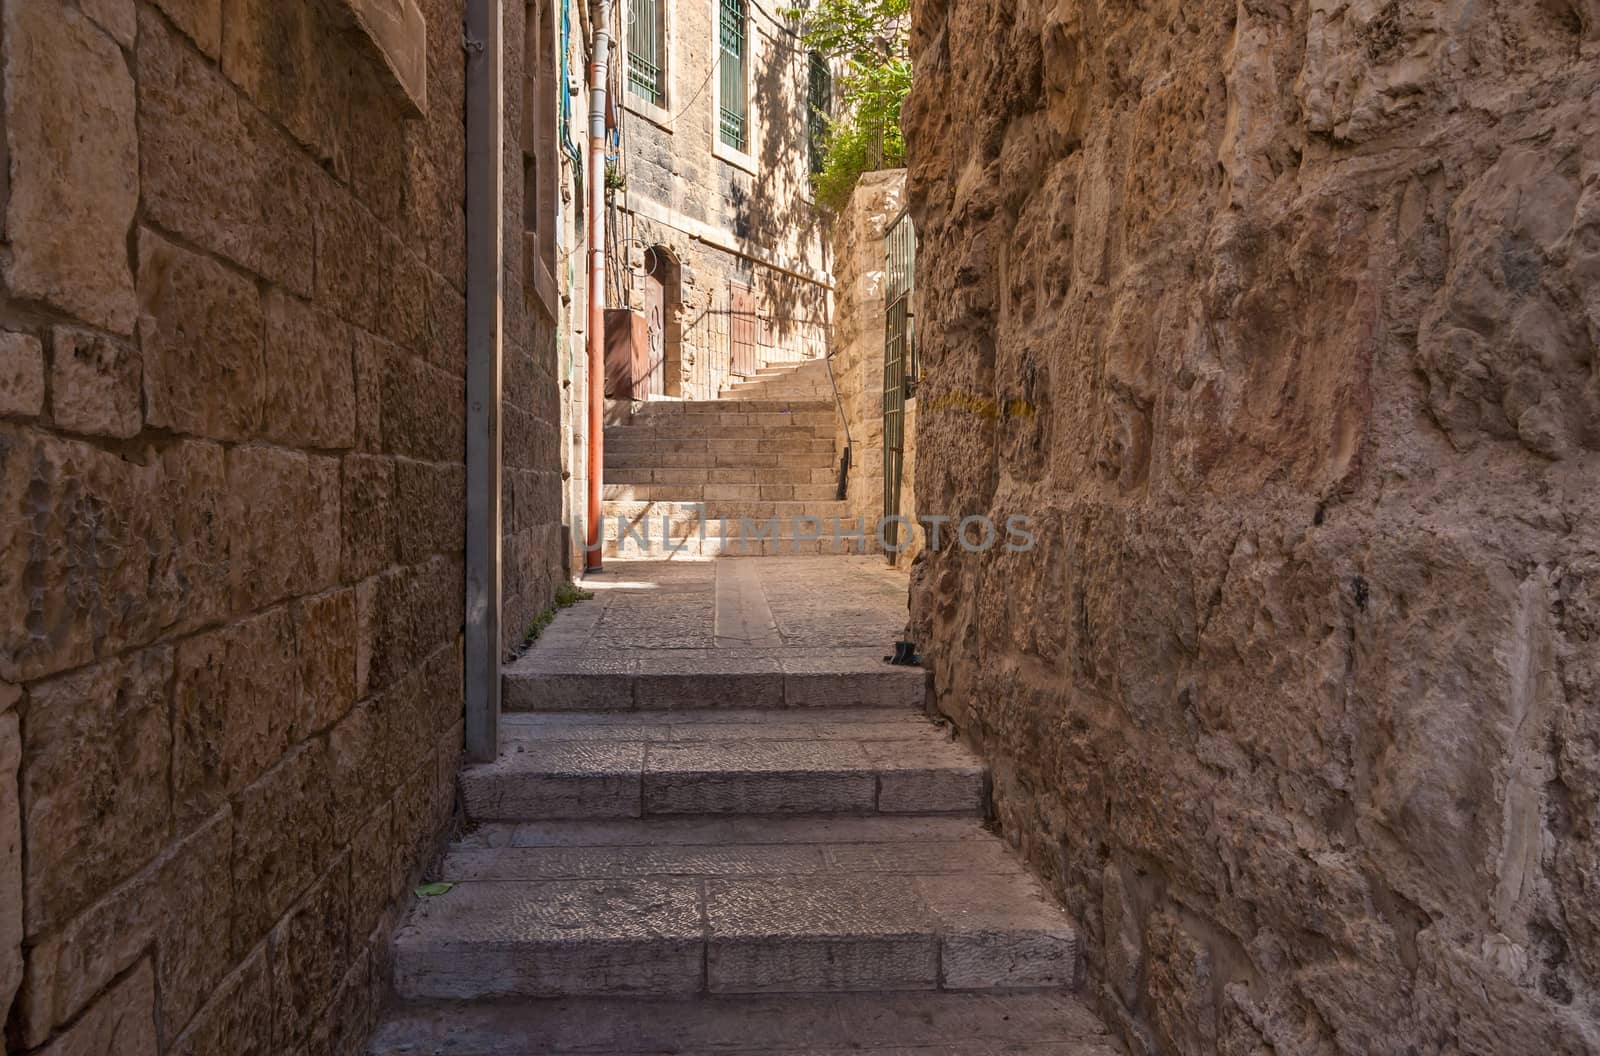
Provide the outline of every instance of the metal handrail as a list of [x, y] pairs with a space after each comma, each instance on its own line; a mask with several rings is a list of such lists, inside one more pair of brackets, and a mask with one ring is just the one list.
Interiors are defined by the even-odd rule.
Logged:
[[839, 480], [835, 498], [840, 502], [846, 498], [848, 474], [853, 458], [853, 441], [832, 366], [832, 360], [837, 351], [830, 340], [830, 350], [825, 354], [824, 359], [841, 424], [845, 434], [846, 444], [844, 452], [841, 456]]

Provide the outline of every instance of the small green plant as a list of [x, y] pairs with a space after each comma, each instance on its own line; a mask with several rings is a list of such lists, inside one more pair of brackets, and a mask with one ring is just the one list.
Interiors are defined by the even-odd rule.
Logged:
[[846, 203], [862, 173], [904, 166], [905, 146], [900, 124], [902, 104], [912, 85], [912, 68], [908, 47], [910, 0], [819, 0], [814, 7], [787, 9], [786, 16], [802, 21], [802, 39], [807, 48], [826, 57], [837, 68], [841, 105], [839, 115], [831, 119], [823, 147], [822, 169], [813, 179], [817, 202], [836, 211]]
[[593, 592], [583, 590], [569, 580], [556, 587], [553, 603], [530, 620], [523, 642], [524, 649], [532, 645], [552, 623], [560, 609], [568, 608], [580, 602], [593, 599]]
[[576, 604], [581, 601], [592, 600], [595, 596], [593, 592], [583, 590], [569, 580], [558, 586], [555, 595], [555, 604], [560, 608], [566, 608]]
[[530, 623], [525, 636], [525, 643], [530, 645], [540, 637], [553, 621], [558, 611], [553, 604], [534, 616]]

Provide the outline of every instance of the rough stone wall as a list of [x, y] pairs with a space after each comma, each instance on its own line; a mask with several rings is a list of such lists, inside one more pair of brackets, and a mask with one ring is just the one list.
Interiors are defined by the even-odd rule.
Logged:
[[[833, 247], [835, 294], [833, 338], [830, 350], [833, 371], [853, 446], [847, 491], [848, 517], [866, 526], [870, 546], [877, 546], [876, 532], [885, 512], [883, 391], [886, 312], [885, 291], [885, 232], [904, 207], [905, 170], [889, 170], [865, 174], [835, 223]], [[914, 520], [915, 399], [907, 403], [900, 515]], [[906, 547], [896, 561], [899, 567], [908, 569], [923, 541], [920, 526], [908, 536], [902, 523], [900, 540]], [[843, 455], [845, 435], [838, 436], [838, 454]]]
[[[555, 590], [567, 577], [568, 560], [563, 543], [563, 399], [556, 321], [541, 302], [525, 273], [530, 263], [522, 247], [525, 183], [522, 173], [524, 123], [523, 108], [530, 105], [525, 77], [527, 19], [532, 5], [513, 0], [504, 5], [504, 228], [506, 235], [502, 369], [502, 645], [508, 655], [522, 645], [535, 618], [552, 603]], [[559, 173], [559, 161], [549, 157], [545, 163]], [[554, 18], [543, 39], [553, 39]], [[459, 509], [464, 501], [464, 489], [457, 494]]]
[[913, 38], [918, 80], [906, 117], [923, 289], [919, 511], [1033, 515], [1040, 544], [1031, 553], [929, 554], [913, 575], [913, 612], [937, 675], [939, 705], [994, 764], [1000, 821], [1082, 922], [1094, 993], [1137, 1050], [1179, 1053], [1579, 1053], [1600, 1049], [1600, 587], [1600, 380], [1600, 11], [1592, 2], [1126, 3], [1115, 0], [918, 0]]
[[[0, 720], [0, 1007], [8, 1007], [7, 1050], [78, 1053], [356, 1053], [381, 993], [389, 925], [449, 810], [461, 736], [463, 374], [463, 87], [459, 0], [426, 0], [426, 113], [335, 6], [255, 0], [3, 0], [5, 246], [0, 258]], [[14, 1006], [18, 926], [26, 968]]]

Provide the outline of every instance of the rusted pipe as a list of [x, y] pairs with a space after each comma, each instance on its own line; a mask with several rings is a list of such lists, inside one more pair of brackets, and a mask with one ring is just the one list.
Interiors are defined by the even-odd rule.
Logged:
[[606, 152], [606, 101], [610, 42], [611, 0], [599, 0], [595, 8], [593, 49], [590, 67], [588, 209], [589, 266], [588, 273], [588, 382], [587, 493], [585, 535], [585, 569], [598, 572], [603, 566], [603, 526], [602, 522], [604, 421], [606, 270], [605, 226]]

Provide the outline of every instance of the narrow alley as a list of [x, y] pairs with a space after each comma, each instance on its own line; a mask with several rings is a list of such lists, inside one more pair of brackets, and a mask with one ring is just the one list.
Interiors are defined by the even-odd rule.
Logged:
[[1600, 1056], [1600, 0], [0, 0], [0, 1047], [13, 1056]]

